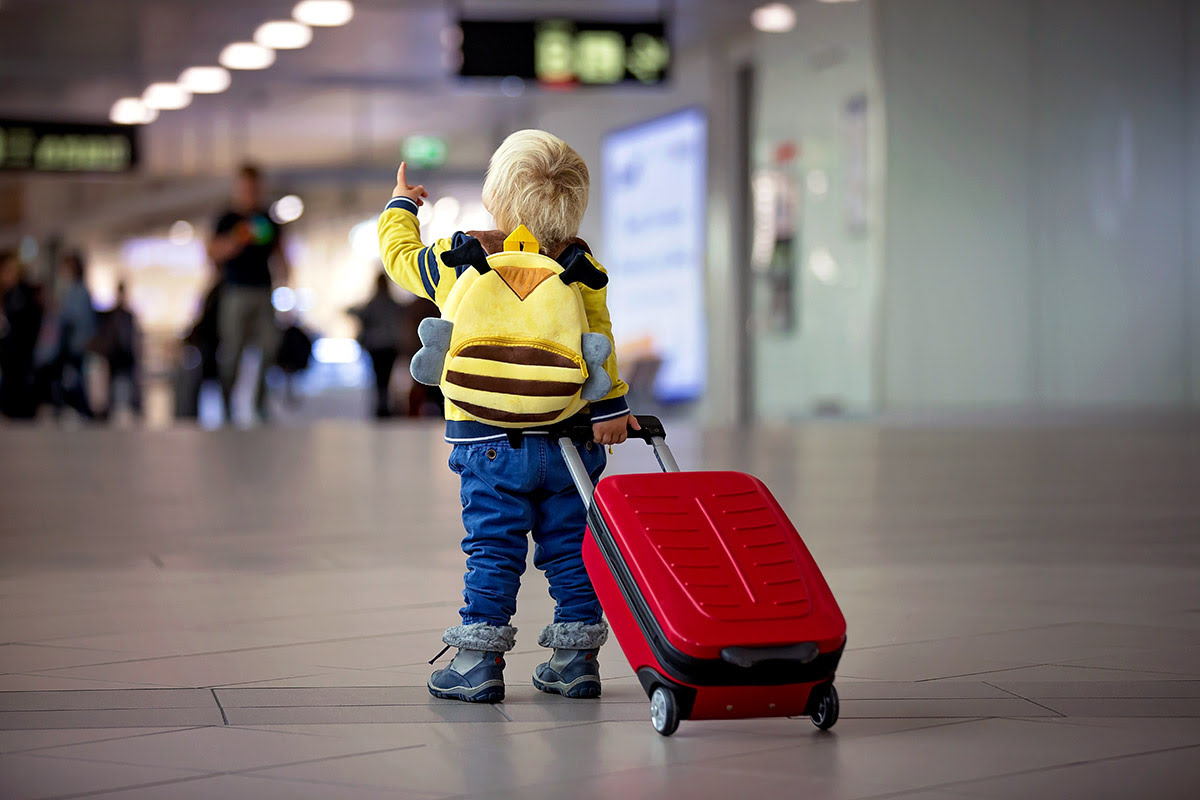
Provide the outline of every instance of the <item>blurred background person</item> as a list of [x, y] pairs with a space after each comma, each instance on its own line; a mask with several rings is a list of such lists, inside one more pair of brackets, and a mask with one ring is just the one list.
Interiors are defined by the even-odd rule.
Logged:
[[314, 337], [301, 325], [299, 317], [295, 312], [289, 312], [285, 317], [285, 323], [280, 336], [280, 344], [276, 358], [276, 363], [284, 375], [284, 404], [291, 409], [299, 408], [300, 398], [295, 386], [297, 376], [311, 365]]
[[9, 418], [30, 419], [35, 415], [37, 404], [34, 377], [34, 353], [43, 321], [44, 309], [38, 288], [26, 279], [21, 261], [15, 253], [0, 253], [0, 413]]
[[360, 320], [359, 344], [371, 359], [375, 380], [375, 392], [374, 413], [376, 418], [386, 418], [391, 416], [390, 387], [393, 371], [400, 352], [405, 325], [406, 309], [390, 295], [390, 282], [386, 274], [381, 272], [376, 278], [373, 295], [365, 304], [351, 309], [349, 313]]
[[259, 350], [260, 360], [255, 377], [254, 410], [259, 419], [264, 422], [267, 417], [265, 372], [278, 347], [279, 333], [271, 300], [273, 284], [285, 285], [290, 279], [290, 268], [283, 250], [280, 225], [273, 220], [262, 202], [261, 173], [256, 166], [246, 164], [239, 169], [235, 183], [231, 207], [217, 218], [208, 248], [209, 255], [222, 271], [223, 286], [217, 320], [220, 345], [220, 373], [227, 421], [233, 421], [232, 396], [244, 350], [248, 344]]
[[183, 338], [175, 389], [175, 418], [180, 419], [197, 419], [199, 415], [200, 397], [204, 384], [210, 381], [219, 381], [220, 377], [218, 354], [220, 340], [218, 325], [219, 309], [223, 282], [219, 270], [216, 278], [205, 294], [199, 313], [187, 334]]
[[88, 349], [97, 328], [97, 319], [91, 295], [86, 284], [86, 266], [81, 252], [70, 252], [61, 261], [59, 278], [62, 283], [56, 326], [57, 332], [57, 353], [51, 364], [52, 400], [56, 418], [61, 418], [63, 406], [69, 406], [85, 419], [90, 420], [95, 417], [88, 396], [85, 367]]
[[111, 419], [122, 385], [128, 386], [128, 400], [130, 409], [138, 419], [142, 416], [142, 399], [140, 365], [142, 334], [137, 318], [128, 305], [127, 286], [123, 281], [117, 287], [116, 303], [113, 308], [98, 315], [97, 332], [91, 348], [108, 363], [108, 389], [107, 404], [101, 416], [106, 420]]
[[[402, 353], [406, 370], [412, 357], [421, 347], [418, 331], [421, 321], [429, 317], [440, 317], [440, 311], [434, 303], [424, 298], [413, 296], [412, 301], [405, 306], [404, 331], [402, 342]], [[439, 387], [426, 385], [414, 380], [410, 380], [407, 414], [411, 418], [426, 416], [434, 416], [441, 418], [443, 414], [443, 397]]]

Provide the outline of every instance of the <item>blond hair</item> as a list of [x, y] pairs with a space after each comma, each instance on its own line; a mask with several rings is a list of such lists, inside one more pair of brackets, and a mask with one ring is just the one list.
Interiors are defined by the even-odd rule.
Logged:
[[482, 194], [499, 228], [507, 235], [523, 223], [538, 240], [544, 252], [552, 253], [575, 238], [588, 204], [589, 174], [586, 164], [576, 151], [560, 138], [542, 130], [526, 129], [509, 135], [491, 157]]

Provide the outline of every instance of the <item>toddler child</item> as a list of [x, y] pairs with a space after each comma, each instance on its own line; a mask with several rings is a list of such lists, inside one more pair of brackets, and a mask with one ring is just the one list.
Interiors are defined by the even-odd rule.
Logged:
[[[514, 648], [516, 628], [511, 625], [521, 576], [525, 568], [529, 533], [534, 538], [534, 564], [546, 574], [555, 604], [554, 620], [539, 633], [538, 644], [554, 650], [548, 661], [537, 666], [532, 681], [539, 690], [575, 698], [596, 697], [601, 694], [597, 653], [609, 633], [581, 556], [587, 516], [557, 444], [544, 426], [514, 431], [477, 421], [447, 401], [446, 441], [453, 445], [449, 466], [461, 478], [462, 517], [466, 533], [461, 545], [466, 557], [461, 624], [446, 630], [443, 643], [459, 649], [448, 667], [433, 672], [427, 687], [434, 696], [471, 702], [496, 702], [504, 699], [503, 654]], [[455, 267], [443, 265], [441, 255], [476, 239], [489, 254], [503, 250], [503, 240], [523, 223], [540, 243], [540, 252], [566, 266], [581, 253], [601, 270], [577, 232], [588, 202], [589, 176], [585, 161], [561, 139], [541, 130], [522, 130], [507, 137], [490, 159], [482, 197], [499, 230], [460, 232], [425, 247], [420, 239], [417, 212], [427, 194], [424, 186], [408, 186], [405, 163], [400, 165], [393, 195], [379, 221], [380, 249], [387, 274], [405, 289], [443, 306], [459, 274]], [[594, 482], [607, 464], [603, 446], [625, 441], [628, 425], [638, 426], [624, 399], [629, 387], [618, 378], [615, 355], [609, 355], [604, 365], [613, 389], [586, 410], [595, 440], [576, 447]], [[605, 290], [580, 287], [590, 331], [612, 337]]]

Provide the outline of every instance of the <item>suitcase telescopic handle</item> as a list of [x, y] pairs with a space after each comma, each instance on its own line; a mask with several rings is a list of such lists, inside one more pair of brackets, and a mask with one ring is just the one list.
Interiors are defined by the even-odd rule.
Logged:
[[[591, 425], [575, 423], [562, 426], [552, 431], [551, 435], [557, 440], [573, 480], [586, 506], [590, 506], [595, 487], [587, 470], [574, 445], [593, 441], [593, 431]], [[628, 430], [629, 437], [641, 439], [652, 446], [658, 463], [664, 472], [680, 472], [679, 467], [666, 443], [666, 431], [658, 417], [639, 414], [636, 418], [641, 429], [636, 431], [631, 425]]]

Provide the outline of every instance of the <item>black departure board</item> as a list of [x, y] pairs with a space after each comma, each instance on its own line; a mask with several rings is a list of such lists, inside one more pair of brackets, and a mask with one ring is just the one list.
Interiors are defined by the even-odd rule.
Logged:
[[664, 82], [669, 74], [671, 54], [664, 21], [608, 22], [593, 20], [556, 19], [538, 20], [460, 20], [462, 57], [459, 75], [465, 77], [517, 77], [560, 88], [628, 84], [655, 85]]
[[0, 170], [42, 173], [123, 173], [133, 171], [138, 163], [137, 130], [132, 126], [0, 119]]

